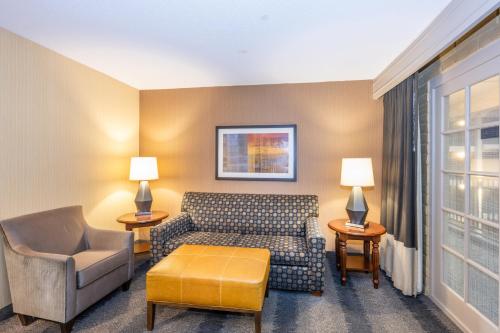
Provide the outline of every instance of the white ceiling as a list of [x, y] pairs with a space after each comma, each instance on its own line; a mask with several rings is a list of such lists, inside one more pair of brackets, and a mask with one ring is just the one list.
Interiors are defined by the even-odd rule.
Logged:
[[212, 86], [372, 79], [416, 38], [450, 1], [442, 0], [229, 0], [0, 0], [0, 26], [139, 89], [150, 89]]

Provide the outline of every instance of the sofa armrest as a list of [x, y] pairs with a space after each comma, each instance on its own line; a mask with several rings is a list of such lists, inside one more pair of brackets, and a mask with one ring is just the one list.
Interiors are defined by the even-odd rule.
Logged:
[[167, 241], [186, 232], [194, 230], [194, 226], [190, 217], [187, 213], [183, 212], [175, 217], [164, 222], [158, 225], [151, 228], [150, 232], [152, 259], [151, 263], [155, 264], [161, 260], [164, 256], [164, 246]]
[[324, 251], [326, 242], [326, 240], [321, 231], [318, 219], [317, 217], [309, 217], [306, 221], [306, 237], [307, 245], [309, 250], [316, 249], [314, 248]]
[[326, 252], [325, 248], [326, 244], [326, 240], [321, 231], [318, 219], [317, 217], [309, 217], [306, 221], [306, 242], [309, 254], [310, 284], [310, 291], [323, 291], [324, 287], [324, 278], [325, 268]]
[[134, 271], [134, 233], [130, 231], [107, 230], [94, 228], [88, 225], [86, 227], [86, 237], [89, 249], [96, 250], [116, 250], [127, 249], [129, 258], [128, 263], [128, 277], [129, 281], [133, 277]]
[[71, 256], [35, 251], [24, 245], [19, 245], [12, 249], [4, 238], [4, 246], [8, 277], [14, 312], [27, 315], [64, 323], [70, 320], [76, 316], [76, 284], [75, 261]]

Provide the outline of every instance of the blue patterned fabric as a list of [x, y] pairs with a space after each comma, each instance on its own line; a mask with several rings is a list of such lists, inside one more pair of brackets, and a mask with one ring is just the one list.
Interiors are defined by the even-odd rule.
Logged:
[[270, 288], [311, 291], [324, 291], [325, 256], [325, 239], [321, 233], [317, 218], [319, 209], [317, 195], [269, 195], [187, 192], [184, 196], [182, 204], [182, 214], [151, 229], [152, 253], [152, 264], [154, 265], [182, 244], [196, 244], [266, 248], [271, 251], [271, 268], [269, 280]]
[[151, 264], [153, 265], [160, 261], [164, 256], [164, 248], [167, 241], [168, 240], [181, 235], [193, 229], [194, 227], [192, 223], [191, 219], [187, 213], [182, 213], [177, 216], [150, 229], [151, 251], [152, 255], [152, 259]]
[[242, 235], [237, 241], [235, 245], [240, 247], [259, 248], [266, 248], [270, 250], [271, 254], [271, 264], [296, 266], [308, 266], [308, 252], [305, 240], [303, 237], [281, 236], [259, 235]]
[[249, 234], [258, 234], [305, 237], [305, 222], [308, 217], [318, 216], [318, 203], [317, 196], [309, 195], [270, 195], [248, 194], [218, 193], [188, 192], [184, 196], [181, 211], [188, 213], [194, 223], [196, 230], [203, 231]]
[[307, 247], [309, 250], [309, 258], [308, 262], [309, 266], [309, 281], [311, 290], [323, 290], [325, 269], [326, 245], [326, 240], [320, 230], [319, 222], [317, 217], [309, 217], [306, 222], [306, 237]]
[[241, 236], [240, 234], [230, 233], [204, 232], [194, 231], [190, 231], [178, 236], [173, 238], [164, 244], [164, 249], [163, 256], [167, 256], [169, 254], [182, 244], [201, 245], [228, 246], [236, 246], [238, 240]]

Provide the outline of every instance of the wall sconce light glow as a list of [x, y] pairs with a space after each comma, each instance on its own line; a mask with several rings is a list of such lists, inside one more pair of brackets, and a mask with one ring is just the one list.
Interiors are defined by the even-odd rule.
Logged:
[[465, 120], [462, 119], [462, 120], [457, 121], [457, 125], [460, 127], [464, 127], [465, 125]]
[[459, 189], [463, 191], [464, 189], [465, 191], [465, 185], [462, 183], [461, 182], [458, 186]]

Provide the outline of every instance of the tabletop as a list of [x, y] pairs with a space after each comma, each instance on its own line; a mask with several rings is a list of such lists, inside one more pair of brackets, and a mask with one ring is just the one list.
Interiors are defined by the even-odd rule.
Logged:
[[168, 217], [170, 215], [166, 212], [162, 211], [152, 211], [152, 215], [148, 215], [136, 216], [135, 213], [131, 213], [125, 214], [117, 218], [117, 221], [121, 223], [128, 224], [134, 224], [141, 225], [151, 223], [160, 222], [164, 219]]
[[385, 227], [379, 224], [374, 222], [368, 221], [368, 227], [364, 229], [353, 227], [346, 226], [345, 224], [349, 219], [336, 219], [328, 223], [329, 228], [335, 231], [343, 234], [364, 236], [369, 237], [378, 236], [382, 235], [386, 233]]

